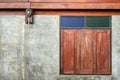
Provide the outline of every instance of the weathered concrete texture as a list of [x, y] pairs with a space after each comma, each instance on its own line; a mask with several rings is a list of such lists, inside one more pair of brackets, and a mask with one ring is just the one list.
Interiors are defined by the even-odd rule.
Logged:
[[98, 75], [99, 76], [95, 75], [97, 76], [84, 75], [76, 75], [78, 76], [66, 75], [68, 76], [63, 76], [59, 78], [55, 79], [58, 80], [112, 80], [111, 77], [112, 76], [104, 76], [106, 75], [102, 76]]
[[59, 75], [59, 16], [34, 16], [35, 21], [34, 21], [35, 23], [31, 26], [26, 26], [25, 33], [25, 57], [26, 63], [25, 74], [26, 80], [55, 80], [55, 76], [58, 75]]
[[112, 19], [112, 75], [118, 79], [119, 80], [120, 80], [120, 16], [113, 16]]
[[60, 61], [60, 55], [59, 51], [60, 47], [59, 41], [60, 39], [59, 28], [60, 30], [59, 21], [59, 16], [35, 16], [35, 21], [34, 25], [26, 26], [25, 33], [25, 61], [26, 59], [25, 68], [25, 80], [118, 80], [116, 79], [110, 75], [61, 75], [59, 74], [60, 70], [60, 65], [59, 67]]
[[59, 74], [60, 70], [60, 65], [59, 67], [60, 61], [59, 62], [60, 59], [60, 35], [59, 20], [59, 16], [48, 16], [50, 15], [40, 16], [41, 15], [34, 16], [34, 24], [32, 25], [25, 25], [25, 30], [24, 27], [24, 16], [13, 16], [9, 15], [11, 16], [0, 16], [0, 80], [120, 80], [120, 33], [120, 16], [113, 16], [112, 19], [112, 74], [110, 75], [61, 75]]
[[24, 26], [24, 16], [9, 16], [5, 15], [7, 16], [0, 16], [0, 80], [21, 80], [22, 78], [22, 70], [21, 72], [22, 66], [21, 68], [22, 61], [21, 63], [22, 59], [22, 41], [21, 43], [22, 39], [22, 33]]

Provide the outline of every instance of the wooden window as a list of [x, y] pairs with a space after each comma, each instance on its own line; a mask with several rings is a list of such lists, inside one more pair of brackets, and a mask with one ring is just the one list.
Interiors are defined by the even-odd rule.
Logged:
[[[105, 25], [104, 27], [99, 29], [99, 27], [89, 28], [79, 28], [77, 29], [66, 26], [69, 28], [61, 28], [61, 74], [110, 74], [110, 29], [108, 25]], [[103, 21], [107, 19], [109, 17], [104, 17], [106, 19], [102, 19]], [[94, 18], [95, 18], [96, 21], [96, 17], [95, 17], [92, 17], [93, 22], [94, 20]], [[84, 25], [88, 24], [87, 23], [85, 20]], [[107, 22], [109, 22], [110, 24], [110, 22], [109, 18]], [[70, 23], [70, 24], [74, 25], [73, 24], [75, 23]], [[68, 21], [66, 24], [68, 23], [69, 25], [69, 23]], [[68, 20], [70, 18], [69, 16]], [[101, 17], [97, 17], [98, 18], [100, 18]], [[97, 19], [98, 21], [100, 20], [98, 19]], [[104, 28], [105, 26], [107, 28]], [[89, 24], [91, 25], [90, 22]], [[61, 18], [63, 18], [62, 16]]]

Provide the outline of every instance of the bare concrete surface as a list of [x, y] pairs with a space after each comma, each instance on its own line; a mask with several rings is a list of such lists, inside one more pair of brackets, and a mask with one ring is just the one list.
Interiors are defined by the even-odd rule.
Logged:
[[32, 25], [25, 25], [24, 22], [24, 16], [14, 15], [13, 16], [9, 15], [2, 15], [4, 16], [0, 16], [0, 80], [120, 80], [120, 33], [120, 16], [112, 16], [112, 48], [111, 52], [112, 56], [111, 60], [112, 62], [112, 74], [110, 75], [61, 75], [60, 72], [60, 31], [59, 16], [57, 15], [52, 16], [48, 15], [35, 15], [34, 18], [34, 24]]

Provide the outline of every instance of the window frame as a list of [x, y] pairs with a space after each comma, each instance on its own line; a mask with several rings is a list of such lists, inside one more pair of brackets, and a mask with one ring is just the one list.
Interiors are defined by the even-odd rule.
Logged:
[[[60, 36], [60, 43], [59, 44], [60, 44], [59, 52], [60, 52], [60, 63], [59, 64], [60, 64], [59, 73], [60, 75], [111, 75], [112, 74], [112, 16], [110, 16], [110, 24], [109, 25], [111, 25], [111, 26], [108, 27], [98, 27], [98, 28], [95, 28], [95, 27], [84, 27], [84, 28], [70, 28], [70, 27], [67, 27], [67, 28], [61, 27], [61, 23], [59, 29], [61, 30], [59, 32], [60, 35], [59, 35]], [[61, 53], [61, 31], [62, 29], [109, 29], [110, 30], [110, 53], [109, 53], [110, 54], [110, 74], [64, 74], [62, 73], [62, 58], [61, 57], [62, 57], [62, 53]], [[66, 15], [66, 16], [70, 16], [70, 15]], [[61, 17], [60, 17], [60, 21], [61, 21]], [[76, 15], [76, 16], [79, 16], [79, 15]], [[71, 15], [72, 17], [73, 15]], [[86, 17], [86, 15], [85, 16]], [[65, 15], [64, 15], [65, 16]], [[81, 16], [81, 15], [80, 15]], [[83, 15], [82, 15], [83, 16]], [[89, 16], [90, 16], [90, 15]], [[96, 15], [95, 15], [96, 16]], [[99, 15], [100, 16], [100, 15]], [[93, 16], [94, 17], [94, 16]], [[97, 57], [97, 56], [96, 56]], [[97, 64], [96, 65], [97, 65]]]

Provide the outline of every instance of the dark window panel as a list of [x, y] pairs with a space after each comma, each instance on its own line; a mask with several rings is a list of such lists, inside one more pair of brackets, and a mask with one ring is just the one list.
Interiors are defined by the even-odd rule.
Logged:
[[110, 17], [105, 17], [107, 16], [103, 17], [105, 16], [94, 16], [96, 17], [92, 16], [88, 16], [87, 18], [86, 16], [86, 27], [110, 27], [111, 26], [110, 23]]
[[66, 28], [78, 28], [86, 26], [85, 25], [85, 18], [82, 16], [62, 16], [61, 19], [60, 23], [61, 27]]

